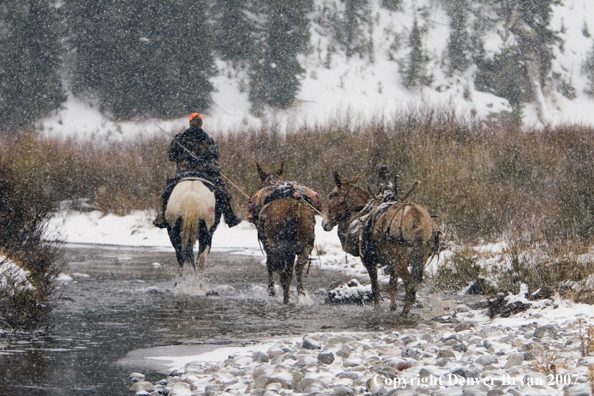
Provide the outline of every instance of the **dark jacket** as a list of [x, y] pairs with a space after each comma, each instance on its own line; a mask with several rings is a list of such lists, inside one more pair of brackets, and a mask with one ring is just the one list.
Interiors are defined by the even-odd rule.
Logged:
[[[189, 129], [177, 135], [171, 143], [168, 152], [169, 160], [177, 163], [177, 174], [180, 175], [188, 172], [201, 174], [205, 177], [215, 177], [220, 175], [220, 168], [218, 167], [219, 153], [219, 149], [214, 139], [207, 134], [204, 130], [196, 127], [190, 127]], [[190, 155], [183, 147], [189, 150], [194, 156]]]

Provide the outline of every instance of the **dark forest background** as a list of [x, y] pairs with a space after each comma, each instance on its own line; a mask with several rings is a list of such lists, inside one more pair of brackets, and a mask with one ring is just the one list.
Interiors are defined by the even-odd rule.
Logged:
[[[293, 105], [304, 70], [297, 57], [317, 50], [326, 61], [327, 68], [334, 53], [343, 52], [347, 57], [363, 57], [373, 64], [375, 55], [372, 33], [376, 23], [371, 11], [371, 0], [302, 0], [62, 0], [5, 0], [0, 5], [0, 133], [15, 133], [17, 129], [29, 128], [61, 107], [69, 93], [82, 100], [96, 104], [105, 115], [116, 120], [130, 120], [145, 116], [164, 119], [175, 118], [196, 110], [204, 111], [211, 105], [212, 77], [217, 74], [216, 59], [228, 62], [247, 76], [244, 89], [248, 90], [252, 113], [259, 115], [265, 105], [284, 109]], [[577, 92], [568, 77], [551, 72], [552, 53], [564, 45], [557, 32], [549, 27], [553, 7], [559, 0], [440, 0], [435, 3], [444, 9], [449, 17], [449, 39], [439, 64], [449, 76], [462, 75], [471, 67], [476, 68], [473, 78], [475, 88], [508, 99], [513, 109], [511, 119], [520, 120], [522, 103], [531, 102], [545, 83], [571, 99]], [[394, 43], [387, 56], [393, 59], [403, 85], [409, 88], [431, 84], [433, 77], [427, 66], [429, 59], [423, 42], [428, 24], [429, 11], [419, 6], [411, 29], [404, 35], [390, 31], [384, 32]], [[494, 57], [487, 57], [484, 48], [485, 34], [503, 22], [508, 44]], [[378, 0], [381, 13], [404, 13], [402, 0]], [[591, 53], [584, 64], [584, 71], [593, 82], [594, 62]], [[312, 29], [328, 39], [327, 44], [313, 43], [310, 36]], [[591, 37], [584, 23], [583, 35]]]

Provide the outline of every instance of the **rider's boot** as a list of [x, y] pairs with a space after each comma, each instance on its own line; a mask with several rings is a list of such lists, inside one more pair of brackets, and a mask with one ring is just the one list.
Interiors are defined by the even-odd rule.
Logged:
[[224, 183], [218, 183], [217, 188], [215, 192], [216, 199], [219, 206], [224, 217], [225, 222], [230, 228], [240, 224], [243, 219], [235, 214], [232, 207], [231, 202], [232, 195]]
[[228, 204], [223, 206], [222, 211], [224, 216], [225, 222], [229, 228], [233, 227], [241, 223], [242, 219], [243, 220], [241, 216], [237, 216], [234, 212], [230, 204], [231, 203]]

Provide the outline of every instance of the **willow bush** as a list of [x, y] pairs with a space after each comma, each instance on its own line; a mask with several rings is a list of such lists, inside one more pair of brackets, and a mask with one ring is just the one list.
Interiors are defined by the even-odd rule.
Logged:
[[[281, 162], [285, 161], [285, 180], [297, 181], [318, 191], [324, 200], [334, 186], [332, 174], [336, 171], [346, 178], [361, 174], [360, 185], [376, 190], [379, 165], [388, 165], [393, 175], [398, 175], [398, 187], [402, 195], [417, 181], [421, 182], [408, 198], [425, 206], [452, 238], [462, 241], [500, 240], [510, 228], [522, 228], [549, 243], [556, 241], [562, 243], [572, 239], [591, 240], [594, 233], [594, 163], [591, 158], [594, 147], [594, 128], [581, 125], [564, 125], [542, 130], [523, 128], [496, 120], [484, 121], [459, 117], [454, 112], [442, 109], [418, 108], [400, 112], [389, 119], [380, 119], [364, 122], [355, 118], [339, 117], [325, 124], [305, 125], [296, 124], [285, 131], [276, 123], [264, 123], [261, 127], [217, 132], [213, 134], [220, 146], [222, 172], [249, 196], [260, 187], [255, 165], [256, 160], [268, 171], [276, 170]], [[155, 209], [165, 180], [174, 174], [174, 165], [167, 160], [168, 138], [164, 136], [142, 137], [122, 142], [50, 138], [26, 134], [17, 138], [4, 138], [0, 143], [0, 156], [11, 163], [25, 183], [42, 185], [48, 198], [55, 201], [86, 198], [102, 211], [123, 214], [136, 209]], [[231, 187], [237, 209], [244, 212], [247, 200], [239, 190]]]

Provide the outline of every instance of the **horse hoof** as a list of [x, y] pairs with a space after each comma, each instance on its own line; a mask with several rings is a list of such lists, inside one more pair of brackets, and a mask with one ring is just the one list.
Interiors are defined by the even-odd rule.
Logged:
[[273, 297], [276, 295], [275, 291], [273, 290], [269, 290], [268, 295], [268, 296]]
[[396, 311], [397, 307], [396, 304], [391, 304], [390, 307], [390, 311]]

